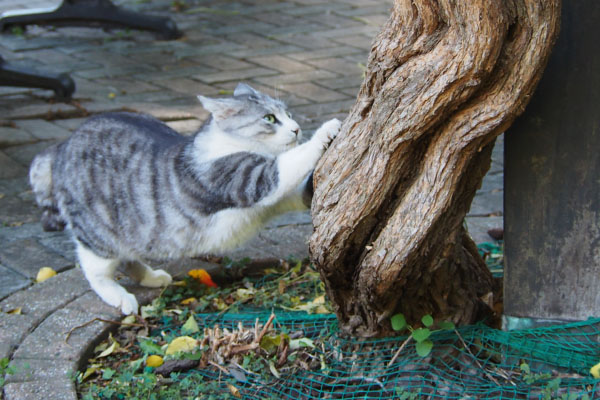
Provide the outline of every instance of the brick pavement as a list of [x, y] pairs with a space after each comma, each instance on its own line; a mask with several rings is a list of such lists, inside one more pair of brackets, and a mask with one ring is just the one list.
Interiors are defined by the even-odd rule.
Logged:
[[[116, 1], [130, 9], [172, 17], [185, 36], [177, 41], [159, 41], [149, 32], [66, 27], [31, 27], [24, 33], [0, 34], [0, 54], [11, 63], [56, 72], [69, 72], [77, 84], [74, 100], [67, 103], [56, 102], [48, 90], [0, 87], [0, 262], [0, 357], [11, 357], [20, 372], [9, 377], [3, 393], [6, 399], [38, 399], [42, 393], [47, 399], [76, 399], [70, 375], [81, 367], [91, 346], [112, 327], [99, 321], [75, 332], [67, 344], [63, 340], [70, 329], [97, 317], [118, 318], [118, 312], [100, 302], [90, 290], [79, 269], [75, 267], [72, 245], [64, 234], [42, 232], [37, 209], [27, 183], [27, 168], [33, 156], [43, 148], [68, 136], [87, 116], [99, 112], [123, 109], [151, 113], [182, 133], [193, 133], [207, 116], [194, 96], [199, 93], [211, 96], [229, 93], [240, 80], [285, 101], [305, 132], [311, 132], [322, 122], [333, 117], [343, 118], [354, 102], [372, 39], [388, 16], [391, 0], [328, 0], [260, 1], [185, 0], [182, 9], [174, 10], [170, 0], [152, 0], [142, 2]], [[312, 230], [308, 213], [295, 213], [273, 222], [246, 246], [232, 253], [232, 257], [302, 256], [307, 254], [306, 240]], [[489, 240], [486, 229], [502, 226], [502, 147], [497, 145], [491, 170], [475, 200], [468, 221], [470, 231], [477, 241]], [[61, 273], [41, 284], [32, 284], [36, 273], [41, 266], [50, 266]], [[24, 7], [20, 0], [4, 0], [0, 5], [0, 12]], [[33, 0], [26, 3], [31, 8], [55, 6], [59, 1]], [[139, 298], [148, 300], [157, 292], [133, 287]], [[23, 315], [10, 315], [5, 312], [22, 307]]]

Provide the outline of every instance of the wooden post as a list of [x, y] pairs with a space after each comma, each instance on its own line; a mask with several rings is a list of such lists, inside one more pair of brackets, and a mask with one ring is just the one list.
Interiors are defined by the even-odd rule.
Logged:
[[539, 325], [550, 320], [583, 320], [593, 316], [600, 317], [600, 24], [600, 2], [596, 0], [563, 1], [560, 34], [543, 77], [526, 111], [507, 132], [505, 139], [505, 240], [506, 258], [504, 292], [505, 329]]

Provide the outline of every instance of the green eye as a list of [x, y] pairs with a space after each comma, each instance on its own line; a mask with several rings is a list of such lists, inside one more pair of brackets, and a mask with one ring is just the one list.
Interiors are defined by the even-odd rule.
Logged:
[[268, 114], [264, 116], [263, 119], [264, 120], [268, 122], [273, 124], [277, 121], [275, 116], [272, 114]]
[[287, 117], [291, 119], [292, 118], [292, 114], [288, 111], [286, 111], [286, 113]]

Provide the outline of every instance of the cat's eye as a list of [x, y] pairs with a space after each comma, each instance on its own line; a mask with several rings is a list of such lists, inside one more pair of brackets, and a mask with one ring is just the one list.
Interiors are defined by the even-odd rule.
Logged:
[[286, 113], [287, 117], [291, 119], [292, 118], [292, 114], [288, 111], [286, 111]]
[[276, 117], [272, 114], [268, 114], [264, 116], [263, 119], [264, 120], [268, 122], [273, 124], [277, 121]]

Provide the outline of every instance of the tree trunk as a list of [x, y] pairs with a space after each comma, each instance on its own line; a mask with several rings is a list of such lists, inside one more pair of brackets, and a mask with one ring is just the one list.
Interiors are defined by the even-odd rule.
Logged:
[[558, 31], [560, 16], [560, 0], [396, 0], [389, 20], [374, 42], [369, 59], [366, 75], [354, 107], [344, 122], [340, 133], [317, 167], [312, 211], [315, 230], [310, 242], [312, 260], [320, 271], [344, 332], [361, 336], [385, 335], [390, 331], [389, 317], [398, 311], [414, 322], [425, 314], [463, 324], [475, 321], [486, 308], [481, 298], [492, 291], [493, 280], [463, 224], [471, 202], [490, 164], [491, 151], [496, 137], [505, 130], [524, 109], [542, 73]]

